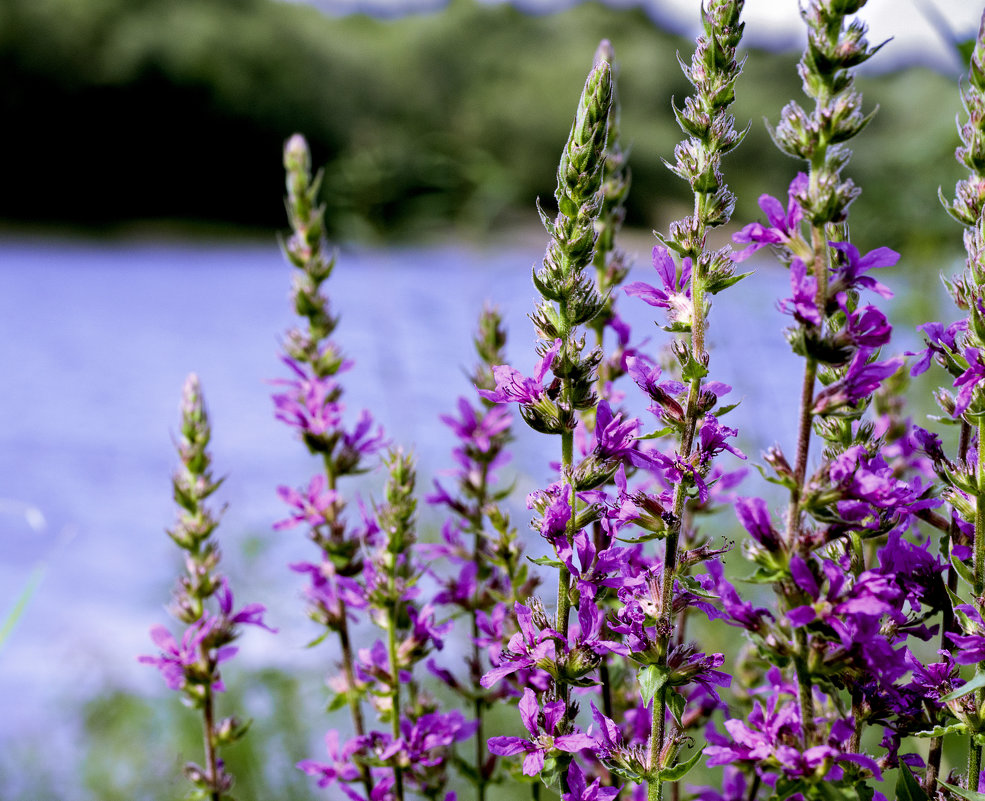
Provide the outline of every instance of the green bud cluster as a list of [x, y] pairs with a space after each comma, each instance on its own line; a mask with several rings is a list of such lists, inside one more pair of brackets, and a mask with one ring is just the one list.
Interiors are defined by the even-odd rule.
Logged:
[[198, 377], [190, 373], [184, 384], [181, 405], [182, 420], [180, 438], [177, 445], [181, 466], [172, 477], [173, 494], [179, 509], [178, 521], [175, 526], [167, 532], [174, 542], [186, 552], [186, 574], [180, 581], [172, 607], [175, 617], [185, 623], [193, 623], [202, 618], [204, 601], [215, 593], [219, 585], [219, 577], [212, 572], [219, 562], [218, 547], [210, 537], [218, 525], [220, 515], [208, 507], [205, 502], [223, 482], [212, 477], [211, 458], [207, 449], [211, 436], [211, 428]]
[[550, 398], [547, 410], [523, 410], [524, 418], [537, 430], [559, 433], [574, 427], [574, 410], [592, 408], [596, 402], [593, 384], [601, 355], [597, 349], [582, 357], [585, 338], [575, 336], [575, 329], [594, 320], [605, 306], [605, 299], [586, 270], [593, 260], [598, 235], [596, 227], [603, 205], [602, 183], [606, 161], [606, 144], [612, 95], [611, 67], [604, 59], [594, 67], [585, 84], [574, 121], [558, 167], [556, 198], [559, 210], [553, 222], [540, 210], [541, 219], [551, 238], [541, 269], [534, 271], [533, 282], [544, 300], [530, 316], [543, 342], [541, 352], [545, 352], [556, 339], [562, 339], [562, 347], [551, 368], [564, 385], [563, 397]]
[[286, 172], [286, 207], [292, 234], [281, 246], [288, 261], [300, 271], [293, 279], [292, 300], [296, 314], [307, 320], [307, 330], [295, 329], [288, 332], [285, 348], [287, 355], [299, 362], [310, 364], [317, 376], [334, 375], [340, 368], [344, 358], [328, 340], [338, 324], [338, 319], [331, 314], [328, 298], [321, 290], [321, 284], [330, 276], [336, 261], [334, 254], [326, 255], [324, 208], [318, 201], [322, 174], [312, 177], [310, 152], [304, 137], [296, 133], [285, 144], [283, 161]]
[[865, 0], [812, 0], [802, 14], [808, 28], [808, 44], [798, 65], [804, 92], [816, 102], [813, 112], [806, 111], [794, 101], [783, 109], [779, 124], [771, 132], [775, 143], [783, 152], [810, 163], [811, 184], [797, 200], [814, 226], [845, 222], [848, 207], [861, 191], [850, 179], [842, 180], [841, 172], [851, 155], [845, 144], [867, 125], [873, 114], [863, 115], [861, 95], [855, 90], [852, 70], [872, 57], [883, 45], [871, 47], [865, 37], [866, 25], [857, 19], [847, 23], [845, 17], [855, 13], [865, 4]]
[[958, 128], [961, 144], [956, 151], [956, 159], [970, 170], [970, 175], [956, 184], [954, 202], [947, 201], [941, 192], [941, 200], [949, 214], [959, 222], [967, 226], [974, 225], [985, 208], [985, 50], [980, 36], [973, 52], [969, 75], [969, 83], [961, 92], [962, 101], [968, 116], [967, 121]]
[[[631, 178], [627, 163], [629, 154], [622, 148], [620, 137], [620, 110], [616, 81], [617, 67], [612, 46], [608, 40], [603, 40], [595, 52], [595, 65], [608, 62], [613, 76], [602, 186], [602, 205], [595, 226], [597, 238], [593, 261], [596, 272], [596, 287], [605, 300], [603, 307], [599, 313], [589, 324], [595, 335], [596, 344], [602, 344], [605, 328], [613, 321], [614, 313], [612, 291], [624, 281], [629, 272], [630, 262], [628, 254], [616, 245], [615, 239], [625, 219], [625, 204], [630, 188]], [[601, 387], [623, 374], [621, 347], [599, 367], [598, 383]]]
[[673, 107], [680, 128], [688, 138], [675, 147], [676, 164], [666, 163], [670, 170], [689, 183], [694, 193], [703, 196], [694, 218], [687, 218], [676, 225], [667, 244], [683, 255], [697, 257], [703, 249], [704, 229], [719, 226], [729, 221], [735, 202], [734, 194], [724, 184], [720, 168], [722, 157], [736, 148], [746, 133], [736, 131], [734, 117], [726, 112], [735, 97], [734, 85], [742, 71], [742, 62], [737, 61], [735, 55], [744, 27], [739, 19], [745, 0], [714, 0], [702, 14], [703, 33], [699, 38], [689, 66], [680, 60], [684, 74], [696, 92], [686, 98], [682, 108]]

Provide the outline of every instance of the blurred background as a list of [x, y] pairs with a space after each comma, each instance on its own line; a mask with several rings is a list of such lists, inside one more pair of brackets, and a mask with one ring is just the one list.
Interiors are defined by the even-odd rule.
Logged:
[[[149, 627], [160, 622], [179, 564], [164, 530], [173, 518], [169, 481], [180, 388], [187, 371], [199, 372], [214, 419], [216, 469], [225, 482], [224, 564], [241, 601], [266, 603], [279, 636], [249, 632], [227, 676], [229, 707], [257, 718], [253, 733], [228, 753], [241, 801], [321, 797], [292, 764], [319, 753], [327, 719], [321, 682], [333, 654], [303, 647], [314, 635], [287, 564], [313, 556], [302, 536], [270, 533], [283, 512], [274, 487], [307, 483], [314, 464], [274, 419], [266, 380], [283, 374], [277, 340], [292, 322], [287, 296], [290, 272], [277, 251], [276, 233], [284, 230], [282, 144], [295, 130], [304, 133], [325, 173], [323, 197], [330, 234], [342, 251], [328, 289], [342, 320], [337, 339], [358, 365], [346, 378], [351, 412], [370, 406], [395, 440], [417, 449], [423, 490], [450, 463], [451, 435], [436, 420], [470, 389], [462, 371], [472, 363], [470, 336], [482, 302], [499, 304], [511, 329], [510, 360], [522, 371], [533, 366], [529, 269], [544, 252], [534, 199], [550, 207], [557, 160], [597, 43], [608, 37], [618, 57], [623, 136], [633, 173], [624, 246], [637, 256], [633, 278], [646, 280], [652, 228], [663, 229], [689, 202], [683, 184], [663, 167], [680, 136], [668, 104], [689, 94], [675, 54], [691, 57], [699, 0], [583, 2], [444, 0], [0, 0], [0, 361], [6, 385], [0, 396], [0, 672], [0, 796], [3, 801], [162, 799], [184, 794], [181, 764], [197, 757], [197, 721], [135, 656], [150, 651]], [[865, 10], [873, 42], [891, 39], [858, 80], [867, 108], [880, 110], [858, 142], [848, 172], [864, 191], [852, 209], [853, 238], [863, 251], [886, 244], [904, 255], [889, 283], [898, 292], [889, 309], [901, 351], [916, 344], [914, 325], [945, 314], [938, 275], [959, 269], [961, 233], [936, 200], [962, 175], [954, 160], [962, 55], [981, 14], [969, 0], [871, 0]], [[792, 437], [797, 387], [774, 299], [787, 291], [786, 275], [763, 260], [756, 275], [717, 299], [712, 332], [714, 377], [733, 383], [745, 403], [734, 413], [747, 454]], [[752, 124], [743, 146], [725, 162], [726, 178], [739, 197], [735, 223], [758, 219], [761, 193], [783, 197], [798, 164], [777, 154], [766, 131], [787, 101], [802, 97], [795, 67], [804, 37], [794, 2], [747, 0], [746, 68], [733, 107], [740, 127]], [[548, 476], [542, 439], [521, 430], [512, 471], [520, 497]], [[638, 340], [653, 335], [650, 310], [622, 304]], [[382, 477], [371, 474], [359, 488], [375, 493]], [[768, 374], [748, 375], [749, 364], [775, 365]]]

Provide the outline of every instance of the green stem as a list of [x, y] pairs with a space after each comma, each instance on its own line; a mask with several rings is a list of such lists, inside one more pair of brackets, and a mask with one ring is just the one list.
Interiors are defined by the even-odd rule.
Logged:
[[[221, 793], [218, 787], [218, 758], [215, 745], [214, 722], [214, 697], [210, 680], [204, 687], [204, 696], [202, 704], [203, 722], [203, 733], [205, 756], [205, 765], [207, 776], [211, 786], [210, 801], [221, 801]], [[209, 655], [207, 648], [203, 643], [200, 647], [202, 659], [208, 661]]]
[[[393, 684], [391, 692], [391, 731], [395, 741], [401, 736], [400, 727], [400, 691], [399, 668], [397, 658], [397, 619], [395, 603], [391, 603], [389, 608], [388, 635], [388, 647], [391, 676]], [[398, 764], [393, 765], [395, 788], [395, 795], [398, 801], [404, 801], [402, 767]]]
[[[573, 432], [565, 431], [561, 436], [562, 452], [561, 469], [564, 487], [571, 506], [571, 512], [567, 525], [566, 537], [569, 543], [573, 542], [577, 513], [577, 505], [571, 475], [573, 460]], [[555, 628], [563, 639], [555, 645], [557, 655], [567, 640], [569, 626], [570, 600], [570, 586], [571, 576], [566, 566], [562, 565], [558, 572], [557, 606]], [[568, 697], [568, 685], [559, 682], [558, 696], [567, 703]]]

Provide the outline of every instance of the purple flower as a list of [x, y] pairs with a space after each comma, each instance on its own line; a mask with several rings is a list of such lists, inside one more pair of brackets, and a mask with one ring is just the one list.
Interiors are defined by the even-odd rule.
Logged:
[[336, 401], [340, 391], [339, 383], [331, 376], [310, 375], [294, 360], [286, 357], [282, 360], [297, 376], [296, 380], [276, 379], [270, 383], [285, 387], [287, 391], [273, 395], [276, 419], [298, 429], [303, 434], [319, 437], [333, 434], [341, 424], [342, 405]]
[[302, 523], [315, 527], [326, 524], [328, 520], [328, 514], [333, 508], [338, 500], [338, 493], [334, 490], [327, 489], [326, 477], [322, 474], [318, 474], [312, 478], [306, 490], [297, 490], [284, 486], [278, 487], [277, 493], [285, 503], [292, 507], [294, 511], [289, 518], [274, 523], [273, 528], [278, 531], [290, 528]]
[[[203, 653], [203, 642], [212, 632], [216, 619], [204, 616], [184, 630], [180, 644], [167, 628], [159, 624], [150, 629], [151, 638], [161, 651], [159, 656], [142, 655], [137, 658], [140, 663], [157, 666], [169, 689], [180, 690], [190, 681], [198, 683], [209, 680], [210, 675], [210, 666], [207, 654]], [[234, 656], [238, 651], [237, 647], [227, 646], [216, 650], [213, 662], [215, 666]], [[219, 692], [224, 691], [224, 686], [220, 679], [212, 682], [212, 690]]]
[[480, 685], [485, 688], [489, 688], [504, 677], [524, 668], [532, 667], [541, 659], [552, 659], [554, 655], [554, 645], [552, 641], [563, 641], [562, 636], [552, 629], [539, 630], [534, 623], [532, 609], [516, 601], [515, 612], [519, 629], [511, 638], [503, 654], [504, 663], [486, 673], [480, 680]]
[[808, 176], [802, 172], [793, 179], [788, 191], [788, 203], [785, 211], [779, 200], [766, 194], [760, 196], [759, 204], [770, 223], [769, 227], [756, 223], [749, 224], [732, 237], [737, 244], [751, 243], [748, 247], [734, 254], [734, 261], [738, 262], [743, 261], [760, 249], [769, 245], [789, 245], [794, 237], [799, 236], [797, 229], [803, 217], [802, 210], [795, 197], [807, 189]]
[[352, 755], [357, 749], [357, 743], [353, 741], [348, 742], [340, 751], [339, 746], [339, 733], [335, 730], [329, 730], [325, 736], [326, 749], [330, 762], [321, 762], [306, 759], [297, 763], [296, 767], [309, 775], [318, 777], [318, 787], [325, 788], [337, 782], [354, 782], [360, 780], [360, 773], [359, 769], [352, 760]]
[[696, 577], [698, 581], [704, 589], [718, 596], [718, 602], [725, 615], [725, 621], [730, 625], [746, 629], [753, 632], [763, 631], [766, 619], [773, 619], [772, 615], [766, 608], [756, 608], [749, 602], [742, 599], [733, 585], [725, 579], [723, 567], [719, 561], [716, 559], [705, 562], [707, 573]]
[[871, 395], [881, 385], [882, 381], [895, 373], [903, 364], [902, 356], [881, 362], [868, 362], [874, 351], [868, 348], [860, 348], [850, 362], [843, 378], [831, 384], [817, 394], [812, 411], [816, 414], [822, 414], [847, 405], [854, 405]]
[[479, 389], [478, 393], [488, 400], [499, 403], [516, 402], [523, 404], [534, 404], [544, 396], [543, 380], [558, 354], [562, 344], [561, 338], [555, 340], [552, 346], [545, 352], [536, 369], [533, 378], [524, 377], [520, 372], [507, 365], [498, 365], [493, 368], [493, 375], [496, 381], [496, 388], [492, 390]]
[[231, 589], [226, 578], [222, 577], [216, 594], [223, 622], [231, 628], [241, 624], [257, 626], [275, 634], [277, 630], [267, 626], [263, 619], [263, 615], [266, 611], [266, 606], [257, 603], [245, 605], [239, 612], [233, 612], [234, 601]]
[[667, 249], [661, 246], [654, 246], [652, 253], [652, 263], [660, 278], [664, 289], [659, 289], [643, 282], [635, 282], [625, 285], [623, 289], [626, 295], [637, 297], [652, 306], [666, 309], [669, 322], [691, 325], [691, 307], [689, 281], [692, 267], [690, 258], [684, 258], [679, 278], [675, 264]]
[[968, 368], [959, 376], [955, 380], [953, 386], [961, 388], [956, 398], [956, 404], [953, 417], [959, 417], [965, 412], [972, 402], [976, 388], [980, 387], [985, 379], [985, 365], [982, 361], [980, 349], [969, 347], [964, 350], [963, 355], [968, 364]]
[[957, 647], [952, 655], [955, 663], [961, 665], [974, 664], [985, 660], [985, 625], [979, 612], [972, 605], [962, 604], [954, 607], [954, 611], [962, 621], [962, 627], [966, 630], [964, 634], [949, 633], [948, 637]]
[[743, 526], [752, 537], [769, 552], [776, 552], [782, 548], [782, 542], [780, 536], [772, 525], [772, 519], [765, 500], [758, 498], [750, 498], [740, 497], [735, 500], [734, 508], [739, 519]]
[[846, 324], [846, 332], [852, 343], [858, 347], [878, 348], [886, 344], [890, 341], [892, 329], [885, 316], [880, 310], [873, 306], [868, 305], [862, 308], [848, 313]]
[[821, 324], [821, 313], [816, 306], [817, 283], [816, 278], [807, 272], [804, 262], [800, 258], [795, 258], [790, 265], [790, 281], [792, 292], [791, 298], [779, 300], [779, 306], [781, 310], [792, 315], [798, 322], [816, 326]]
[[[958, 350], [956, 342], [958, 334], [967, 331], [968, 325], [968, 319], [962, 319], [945, 328], [940, 322], [931, 322], [918, 326], [918, 330], [923, 331], [927, 348], [920, 352], [920, 358], [913, 366], [911, 370], [911, 376], [920, 375], [928, 369], [933, 356], [937, 355], [945, 360]], [[906, 355], [916, 355], [911, 352]]]
[[[556, 751], [574, 753], [593, 746], [593, 740], [584, 733], [576, 732], [560, 735], [554, 734], [556, 728], [565, 716], [565, 703], [561, 700], [545, 703], [542, 715], [535, 693], [527, 687], [519, 703], [521, 719], [531, 736], [529, 740], [518, 737], [503, 736], [493, 737], [488, 740], [488, 747], [491, 753], [504, 757], [524, 753], [523, 774], [529, 776], [535, 776], [543, 769], [545, 756]], [[543, 720], [542, 727], [539, 719]]]
[[886, 247], [876, 248], [862, 257], [857, 248], [849, 242], [829, 242], [830, 246], [842, 255], [840, 262], [833, 267], [831, 279], [829, 283], [829, 296], [834, 296], [842, 310], [848, 312], [847, 292], [861, 288], [869, 289], [884, 298], [889, 298], [894, 295], [888, 288], [866, 274], [868, 270], [896, 265], [901, 255]]
[[576, 761], [572, 761], [568, 769], [567, 774], [569, 792], [562, 794], [561, 801], [612, 801], [619, 793], [622, 787], [600, 787], [600, 778], [595, 778], [591, 785], [588, 785], [584, 772]]
[[509, 411], [501, 407], [494, 407], [483, 413], [478, 413], [465, 397], [459, 397], [458, 404], [459, 418], [449, 415], [440, 415], [441, 421], [451, 428], [458, 438], [482, 453], [487, 453], [490, 449], [494, 438], [509, 429], [512, 419]]

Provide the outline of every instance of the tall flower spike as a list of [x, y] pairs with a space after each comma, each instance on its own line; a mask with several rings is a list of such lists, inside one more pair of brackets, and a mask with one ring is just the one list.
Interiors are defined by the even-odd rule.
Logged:
[[[684, 578], [688, 566], [679, 556], [689, 545], [689, 499], [696, 491], [699, 505], [709, 498], [705, 476], [711, 468], [711, 458], [730, 429], [718, 429], [711, 413], [718, 399], [702, 381], [708, 374], [709, 357], [705, 345], [709, 296], [723, 290], [745, 277], [735, 275], [732, 254], [728, 248], [713, 252], [706, 250], [707, 231], [730, 220], [735, 201], [721, 174], [721, 158], [738, 146], [745, 134], [737, 132], [728, 109], [735, 97], [734, 86], [743, 68], [735, 53], [745, 25], [740, 20], [744, 0], [714, 0], [702, 9], [702, 28], [690, 64], [680, 64], [694, 91], [674, 113], [686, 138], [675, 147], [675, 163], [666, 166], [690, 185], [694, 198], [694, 213], [671, 225], [668, 237], [655, 234], [662, 244], [653, 250], [653, 264], [662, 281], [663, 290], [638, 282], [627, 287], [627, 293], [668, 310], [668, 330], [679, 335], [672, 346], [680, 365], [683, 382], [675, 400], [656, 386], [656, 379], [644, 376], [634, 369], [634, 378], [657, 403], [650, 410], [664, 409], [678, 435], [677, 454], [663, 459], [662, 478], [674, 488], [659, 582], [654, 578], [657, 601], [655, 638], [640, 677], [640, 685], [647, 688], [644, 700], [652, 697], [646, 773], [647, 801], [660, 801], [664, 783], [682, 777], [693, 763], [678, 760], [683, 730], [667, 730], [669, 709], [675, 726], [682, 718], [676, 702], [682, 699], [664, 678], [656, 688], [651, 677], [670, 675], [669, 661], [676, 625], [683, 626], [684, 612], [674, 608], [675, 585]], [[680, 258], [679, 269], [671, 252]]]
[[218, 666], [235, 655], [238, 649], [231, 644], [238, 638], [240, 625], [255, 625], [273, 632], [262, 619], [266, 608], [259, 604], [251, 604], [238, 611], [234, 610], [232, 592], [225, 577], [218, 573], [219, 549], [212, 535], [218, 523], [218, 515], [205, 504], [221, 482], [212, 478], [209, 445], [211, 429], [199, 381], [195, 374], [189, 374], [183, 388], [181, 406], [182, 423], [177, 448], [182, 465], [173, 476], [174, 497], [179, 507], [178, 523], [167, 533], [185, 553], [186, 574], [179, 579], [171, 609], [173, 616], [187, 626], [179, 642], [165, 626], [152, 627], [151, 636], [161, 652], [156, 656], [140, 656], [140, 662], [157, 666], [170, 689], [182, 692], [187, 704], [199, 710], [202, 716], [205, 759], [204, 767], [189, 762], [184, 773], [196, 789], [196, 796], [217, 801], [227, 798], [234, 781], [218, 755], [220, 748], [240, 740], [249, 726], [232, 717], [216, 720], [215, 693], [225, 690]]

